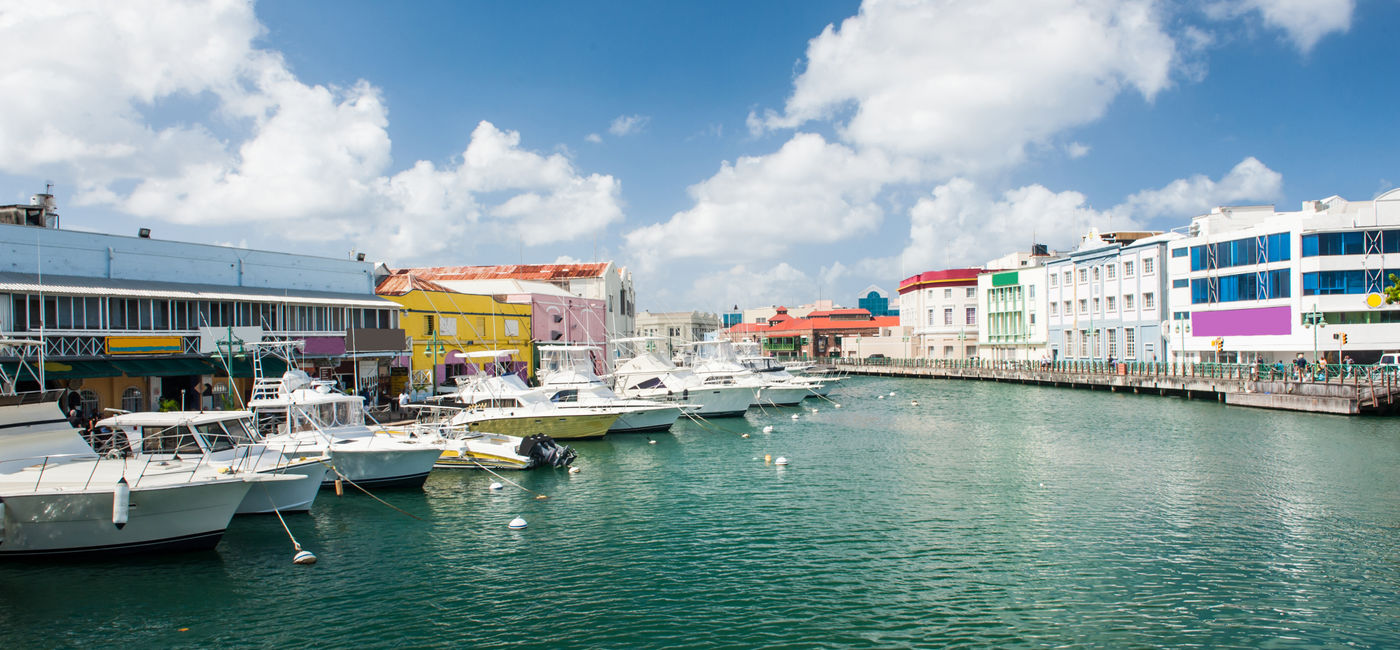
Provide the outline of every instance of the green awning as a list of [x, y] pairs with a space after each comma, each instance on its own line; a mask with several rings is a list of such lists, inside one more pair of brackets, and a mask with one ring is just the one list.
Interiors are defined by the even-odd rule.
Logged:
[[167, 376], [180, 376], [209, 374], [213, 371], [211, 367], [204, 359], [192, 358], [142, 358], [140, 359], [117, 359], [110, 362], [117, 368], [127, 375], [134, 377]]
[[46, 361], [44, 365], [45, 378], [50, 380], [107, 377], [117, 377], [123, 373], [109, 361], [68, 361]]
[[[209, 360], [216, 374], [220, 376], [229, 376], [241, 378], [254, 378], [252, 358], [246, 355], [237, 355], [228, 360], [227, 368], [222, 358], [214, 357]], [[287, 366], [285, 362], [274, 357], [267, 357], [262, 360], [262, 370], [266, 377], [277, 378], [287, 371]]]

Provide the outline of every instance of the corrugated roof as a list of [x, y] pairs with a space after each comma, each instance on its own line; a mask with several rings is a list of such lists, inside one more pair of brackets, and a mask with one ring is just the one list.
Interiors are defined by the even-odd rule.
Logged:
[[36, 274], [0, 272], [0, 292], [21, 293], [40, 293], [59, 295], [98, 296], [208, 300], [254, 300], [285, 303], [391, 308], [398, 306], [376, 295], [215, 285], [53, 275], [45, 274], [41, 285]]
[[453, 293], [450, 289], [430, 280], [423, 278], [411, 273], [397, 273], [386, 277], [380, 282], [375, 291], [377, 295], [389, 295], [402, 296], [414, 290], [430, 291], [448, 293]]
[[605, 274], [608, 263], [555, 264], [534, 264], [483, 266], [424, 267], [401, 270], [436, 281], [449, 280], [504, 279], [537, 280], [542, 281], [600, 277]]

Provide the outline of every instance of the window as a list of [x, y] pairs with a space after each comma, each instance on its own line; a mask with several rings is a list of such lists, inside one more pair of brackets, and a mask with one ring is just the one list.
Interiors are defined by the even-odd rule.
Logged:
[[1131, 260], [1125, 260], [1123, 263], [1123, 277], [1128, 278], [1134, 277], [1134, 262]]
[[1098, 266], [1093, 267], [1093, 272], [1092, 276], [1094, 281], [1097, 282], [1100, 280], [1100, 267]]
[[142, 398], [143, 398], [142, 392], [139, 388], [133, 387], [128, 387], [123, 391], [121, 399], [121, 408], [126, 411], [134, 412], [138, 412], [146, 410], [143, 404]]
[[1111, 328], [1106, 330], [1106, 335], [1108, 346], [1107, 356], [1111, 358], [1118, 358], [1118, 351], [1116, 329]]
[[1142, 259], [1142, 271], [1143, 275], [1152, 275], [1154, 272], [1155, 258], [1151, 257], [1146, 257]]
[[81, 406], [80, 406], [82, 417], [85, 419], [97, 414], [100, 409], [100, 400], [98, 396], [94, 391], [88, 389], [84, 389], [79, 392], [81, 400]]
[[977, 349], [975, 345], [966, 346], [965, 353], [968, 358], [972, 358], [976, 357], [976, 351]]
[[1123, 294], [1123, 307], [1125, 311], [1129, 311], [1134, 309], [1134, 296], [1131, 294]]
[[1099, 357], [1102, 350], [1102, 343], [1103, 329], [1095, 329], [1093, 332], [1092, 357]]
[[1380, 293], [1389, 283], [1388, 279], [1390, 274], [1400, 274], [1400, 269], [1386, 269], [1369, 272], [1358, 269], [1312, 272], [1302, 274], [1303, 288], [1303, 295], [1330, 295]]
[[1072, 302], [1066, 299], [1063, 303], [1063, 312], [1064, 316], [1068, 317], [1072, 315]]
[[976, 307], [966, 307], [966, 325], [977, 325], [976, 311]]
[[1172, 285], [1173, 288], [1184, 288], [1189, 287], [1189, 279], [1174, 279]]
[[1034, 326], [1036, 322], [1036, 315], [1034, 312], [1030, 312], [1028, 316], [1029, 316], [1029, 325]]
[[1058, 303], [1052, 302], [1049, 305], [1049, 312], [1052, 317], [1058, 316]]
[[1074, 334], [1073, 330], [1064, 330], [1064, 347], [1067, 356], [1073, 354], [1073, 350]]
[[954, 353], [954, 346], [950, 345], [944, 345], [944, 358], [952, 358]]
[[944, 309], [944, 325], [953, 325], [953, 308], [949, 307]]
[[1033, 299], [1035, 298], [1035, 285], [1028, 285], [1028, 298]]
[[[1289, 238], [1289, 233], [1274, 234], [1190, 247], [1191, 270], [1195, 271], [1225, 268], [1243, 265], [1284, 261], [1291, 260]], [[1359, 238], [1355, 250], [1357, 254], [1363, 253]], [[1305, 257], [1308, 244], [1304, 244]], [[1363, 233], [1355, 232], [1358, 236]]]
[[1116, 300], [1114, 296], [1108, 296], [1106, 299], [1106, 306], [1108, 312], [1116, 312]]
[[1112, 264], [1108, 264], [1106, 267], [1106, 276], [1108, 280], [1112, 280], [1116, 279], [1116, 265]]
[[1088, 314], [1088, 299], [1079, 299], [1079, 314]]
[[1083, 284], [1087, 282], [1087, 269], [1081, 268], [1078, 271], [1078, 275], [1079, 283]]
[[[1125, 358], [1132, 359], [1136, 359], [1135, 348], [1136, 328], [1124, 328], [1124, 346]], [[1143, 271], [1146, 272], [1146, 267]]]
[[1053, 288], [1057, 287], [1058, 274], [1052, 273], [1048, 275], [1048, 281], [1049, 287]]
[[1067, 286], [1071, 284], [1072, 280], [1072, 273], [1069, 269], [1063, 272], [1063, 283]]
[[1156, 360], [1153, 343], [1144, 343], [1144, 350], [1143, 355], [1144, 359], [1149, 359], [1153, 361], [1157, 361]]
[[1150, 292], [1146, 292], [1143, 295], [1142, 305], [1143, 303], [1143, 309], [1150, 310], [1155, 308], [1154, 298], [1154, 294]]
[[1097, 314], [1101, 312], [1101, 303], [1099, 298], [1093, 298], [1093, 313]]
[[944, 298], [947, 299], [951, 299], [952, 297], [952, 289], [950, 288], [945, 288], [944, 294]]
[[968, 287], [966, 290], [966, 298], [976, 298], [976, 287]]
[[430, 336], [435, 334], [435, 324], [433, 315], [424, 315], [424, 329], [423, 331], [425, 336]]
[[1174, 258], [1184, 257], [1188, 255], [1189, 249], [1184, 247], [1182, 248], [1176, 248], [1171, 251], [1171, 256]]
[[[1195, 279], [1191, 280], [1192, 302], [1196, 304], [1250, 300], [1261, 300], [1290, 297], [1291, 293], [1289, 273], [1289, 269], [1280, 269], [1259, 274], [1251, 273]], [[1304, 274], [1304, 289], [1306, 295], [1309, 274]]]
[[1080, 357], [1089, 357], [1089, 350], [1088, 346], [1089, 342], [1089, 330], [1080, 330], [1079, 339], [1080, 337]]
[[927, 326], [933, 326], [936, 324], [935, 319], [935, 309], [928, 309]]

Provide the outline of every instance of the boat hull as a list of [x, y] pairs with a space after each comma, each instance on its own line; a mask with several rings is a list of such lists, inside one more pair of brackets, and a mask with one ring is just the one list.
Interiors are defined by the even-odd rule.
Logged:
[[672, 408], [650, 408], [645, 410], [621, 413], [616, 421], [609, 430], [612, 433], [632, 433], [665, 431], [670, 429], [683, 412], [680, 406]]
[[107, 557], [115, 554], [201, 550], [211, 549], [216, 546], [234, 513], [248, 492], [251, 484], [240, 480], [222, 480], [162, 487], [130, 489], [128, 522], [120, 529], [113, 522], [113, 493], [108, 491], [51, 492], [4, 494], [4, 519], [0, 542], [0, 559], [45, 557], [56, 558]]
[[266, 472], [272, 474], [305, 477], [301, 480], [285, 481], [265, 481], [252, 486], [237, 510], [235, 514], [270, 514], [275, 512], [288, 513], [305, 512], [309, 510], [321, 487], [329, 466], [318, 461], [311, 461], [296, 464], [274, 471]]
[[330, 450], [331, 462], [335, 471], [328, 472], [322, 487], [334, 487], [336, 477], [343, 476], [355, 484], [365, 488], [378, 487], [383, 488], [390, 487], [417, 488], [423, 485], [434, 464], [442, 452], [441, 448], [422, 445], [405, 449], [389, 448], [371, 448], [367, 449], [343, 448], [333, 444]]
[[571, 440], [604, 437], [618, 417], [615, 413], [601, 413], [599, 414], [580, 414], [536, 416], [530, 415], [515, 416], [509, 415], [493, 416], [470, 422], [468, 426], [470, 431], [494, 433], [522, 437], [543, 433], [556, 440]]
[[519, 444], [519, 438], [507, 438], [485, 434], [478, 437], [451, 439], [446, 441], [444, 450], [435, 463], [433, 467], [444, 469], [485, 469], [524, 470], [534, 466], [534, 459], [516, 453], [512, 441]]
[[769, 406], [797, 406], [807, 397], [813, 394], [806, 386], [764, 386], [757, 394], [754, 405]]

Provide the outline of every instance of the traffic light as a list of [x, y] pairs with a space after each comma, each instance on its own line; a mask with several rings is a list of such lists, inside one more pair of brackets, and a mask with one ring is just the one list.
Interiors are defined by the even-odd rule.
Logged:
[[1224, 342], [1223, 337], [1218, 337], [1213, 339], [1211, 343], [1218, 353], [1223, 351], [1223, 346]]
[[1344, 346], [1347, 342], [1347, 334], [1342, 332], [1341, 337], [1341, 342]]

